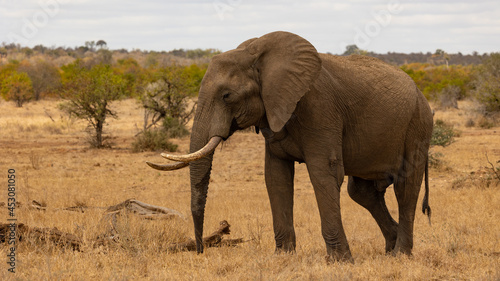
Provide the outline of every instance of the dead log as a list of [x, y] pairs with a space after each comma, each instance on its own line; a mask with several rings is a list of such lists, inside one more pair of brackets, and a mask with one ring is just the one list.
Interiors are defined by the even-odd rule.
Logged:
[[134, 199], [128, 199], [123, 202], [113, 206], [109, 207], [106, 211], [106, 213], [118, 213], [124, 210], [133, 212], [146, 219], [170, 219], [176, 217], [184, 219], [186, 218], [182, 214], [175, 210], [163, 207], [147, 204]]
[[[224, 220], [219, 223], [219, 229], [208, 236], [203, 238], [203, 244], [205, 248], [213, 247], [228, 246], [234, 246], [244, 242], [242, 238], [235, 239], [231, 239], [223, 240], [223, 235], [230, 235], [230, 227], [229, 223], [225, 220]], [[175, 243], [168, 246], [167, 251], [171, 252], [192, 251], [196, 251], [196, 241], [193, 239], [189, 239], [188, 241], [179, 243]]]

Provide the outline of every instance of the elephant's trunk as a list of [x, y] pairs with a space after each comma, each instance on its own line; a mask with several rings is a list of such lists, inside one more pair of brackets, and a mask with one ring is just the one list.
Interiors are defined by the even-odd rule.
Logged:
[[[193, 219], [195, 234], [197, 253], [203, 253], [203, 244], [202, 240], [204, 219], [204, 214], [209, 183], [212, 165], [213, 155], [213, 150], [207, 156], [189, 163], [190, 169], [191, 191], [191, 208]], [[191, 153], [199, 150], [207, 144], [209, 136], [208, 130], [195, 121], [191, 137], [190, 149]]]

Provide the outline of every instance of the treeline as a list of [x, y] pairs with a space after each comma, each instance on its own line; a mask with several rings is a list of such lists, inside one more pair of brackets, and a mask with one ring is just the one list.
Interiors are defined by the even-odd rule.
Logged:
[[[68, 59], [66, 63], [62, 64], [59, 57], [52, 54], [33, 53], [29, 56], [23, 53], [20, 60], [12, 58], [19, 54], [13, 53], [9, 59], [3, 58], [0, 64], [0, 95], [5, 101], [14, 101], [19, 108], [29, 101], [47, 98], [55, 98], [61, 100], [59, 108], [70, 115], [87, 121], [90, 135], [89, 142], [93, 147], [101, 148], [110, 146], [104, 131], [107, 118], [116, 118], [116, 112], [109, 106], [112, 102], [124, 98], [136, 98], [144, 109], [144, 123], [142, 132], [134, 146], [135, 151], [162, 149], [175, 150], [176, 146], [168, 142], [168, 138], [185, 136], [188, 132], [186, 126], [194, 110], [191, 100], [197, 95], [199, 86], [207, 68], [209, 58], [216, 52], [212, 50], [176, 50], [176, 56], [165, 52], [131, 53], [111, 52], [103, 47], [97, 48], [95, 44], [89, 44], [89, 50], [81, 57]], [[171, 56], [183, 57], [182, 61], [171, 59]]]
[[93, 41], [87, 41], [83, 46], [71, 47], [49, 47], [42, 45], [37, 45], [31, 48], [12, 43], [10, 44], [3, 43], [0, 47], [0, 65], [12, 60], [22, 61], [23, 60], [30, 60], [34, 58], [42, 58], [47, 61], [51, 61], [55, 65], [60, 67], [77, 59], [85, 59], [99, 56], [107, 60], [106, 63], [126, 58], [133, 58], [143, 67], [147, 67], [154, 63], [162, 66], [174, 64], [183, 65], [199, 64], [208, 63], [211, 57], [221, 52], [216, 49], [195, 49], [189, 50], [181, 49], [177, 49], [169, 51], [150, 51], [135, 49], [130, 51], [125, 49], [113, 50], [108, 50], [105, 40], [98, 40], [97, 42]]
[[[60, 107], [69, 114], [88, 121], [95, 132], [93, 136], [95, 147], [106, 147], [103, 128], [107, 117], [113, 117], [117, 114], [110, 109], [109, 104], [114, 101], [126, 97], [134, 97], [141, 103], [145, 111], [142, 141], [133, 147], [138, 151], [152, 149], [176, 149], [166, 139], [185, 135], [187, 131], [185, 127], [194, 109], [190, 100], [197, 95], [198, 89], [207, 68], [210, 58], [220, 52], [214, 49], [176, 50], [167, 52], [108, 50], [104, 40], [86, 42], [84, 46], [74, 48], [47, 48], [41, 45], [30, 48], [3, 44], [0, 50], [0, 95], [4, 100], [13, 101], [20, 107], [26, 102], [46, 98], [56, 98], [64, 100]], [[344, 55], [357, 54], [376, 56], [401, 68], [414, 80], [427, 99], [435, 102], [441, 107], [457, 107], [457, 100], [469, 98], [479, 101], [483, 115], [494, 121], [500, 110], [500, 53], [495, 53], [482, 55], [450, 55], [439, 49], [433, 54], [412, 54], [408, 55], [392, 53], [385, 56], [362, 51], [353, 45], [348, 46]]]
[[423, 53], [412, 53], [408, 54], [402, 53], [390, 52], [386, 54], [378, 54], [370, 52], [368, 55], [378, 58], [388, 63], [398, 65], [402, 65], [414, 63], [428, 63], [434, 65], [444, 65], [447, 63], [450, 65], [477, 65], [481, 64], [483, 59], [488, 57], [490, 54], [483, 54], [481, 55], [475, 52], [471, 55], [464, 55], [460, 53], [456, 54], [449, 54], [447, 59], [437, 56], [431, 52]]
[[[209, 59], [222, 51], [215, 49], [176, 49], [169, 51], [151, 51], [135, 49], [130, 51], [126, 49], [111, 50], [107, 49], [107, 43], [103, 40], [96, 41], [87, 41], [84, 45], [75, 47], [61, 47], [37, 45], [32, 48], [13, 43], [9, 44], [3, 43], [0, 47], [0, 57], [3, 61], [28, 59], [38, 56], [43, 56], [46, 60], [50, 60], [59, 66], [69, 63], [71, 60], [82, 59], [100, 54], [102, 56], [112, 57], [116, 60], [126, 57], [133, 57], [140, 65], [144, 67], [156, 61], [160, 64], [173, 63], [184, 65], [189, 65], [195, 63], [208, 63]], [[482, 61], [490, 55], [486, 53], [482, 54], [475, 52], [471, 54], [449, 54], [443, 50], [439, 49], [434, 53], [429, 52], [425, 53], [410, 53], [410, 54], [394, 52], [389, 52], [385, 54], [381, 54], [359, 49], [356, 45], [348, 45], [346, 51], [340, 55], [361, 54], [378, 58], [388, 63], [400, 66], [413, 63], [427, 63], [435, 65], [477, 65], [482, 64]]]
[[471, 54], [464, 55], [460, 52], [456, 54], [450, 54], [441, 49], [437, 49], [434, 53], [429, 52], [425, 53], [409, 53], [411, 54], [393, 52], [389, 52], [385, 54], [380, 54], [360, 49], [355, 45], [347, 45], [345, 52], [341, 55], [350, 55], [354, 54], [365, 55], [375, 57], [390, 64], [401, 66], [402, 65], [417, 63], [425, 63], [433, 65], [477, 65], [482, 64], [483, 60], [488, 58], [489, 54], [485, 53], [481, 55], [475, 51]]

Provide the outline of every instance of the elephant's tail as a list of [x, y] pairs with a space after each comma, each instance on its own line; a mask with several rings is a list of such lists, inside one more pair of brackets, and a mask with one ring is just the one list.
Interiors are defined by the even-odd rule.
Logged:
[[425, 167], [425, 194], [423, 199], [422, 208], [422, 212], [425, 214], [427, 214], [429, 220], [429, 224], [431, 224], [431, 209], [429, 205], [429, 180], [428, 173], [429, 163], [428, 159], [427, 159]]

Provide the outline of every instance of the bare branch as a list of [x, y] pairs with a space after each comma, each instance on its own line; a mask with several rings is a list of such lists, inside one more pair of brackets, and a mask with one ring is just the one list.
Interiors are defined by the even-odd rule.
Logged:
[[488, 164], [489, 163], [491, 167], [491, 169], [495, 175], [498, 181], [499, 180], [500, 182], [500, 174], [498, 173], [496, 168], [493, 163], [489, 160], [487, 151], [485, 154]]

